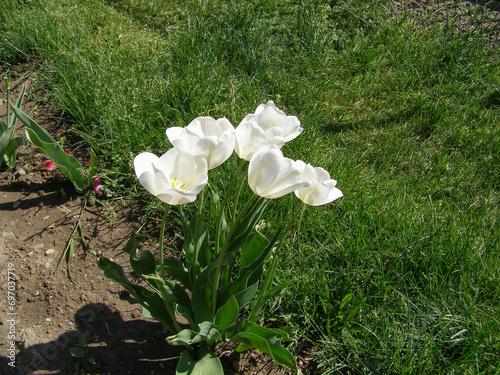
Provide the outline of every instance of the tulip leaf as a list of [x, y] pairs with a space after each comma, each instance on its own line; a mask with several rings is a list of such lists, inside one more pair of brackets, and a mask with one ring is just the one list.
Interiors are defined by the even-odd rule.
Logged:
[[135, 252], [130, 254], [130, 262], [132, 267], [135, 274], [139, 276], [144, 275], [156, 274], [156, 261], [152, 253], [148, 251], [143, 251], [140, 257], [137, 259]]
[[[15, 108], [20, 109], [21, 107], [25, 92], [25, 86], [23, 86], [21, 91], [16, 101]], [[14, 114], [7, 125], [7, 127], [12, 128], [10, 127], [15, 128], [15, 126], [17, 122], [18, 117], [14, 110]], [[11, 108], [13, 108], [12, 104], [9, 103]]]
[[228, 301], [223, 305], [219, 309], [216, 314], [215, 319], [215, 323], [217, 327], [220, 331], [223, 331], [236, 321], [239, 311], [239, 306], [237, 300], [233, 294]]
[[168, 337], [168, 342], [173, 345], [190, 345], [199, 343], [203, 342], [212, 345], [216, 341], [222, 340], [222, 338], [219, 331], [214, 323], [208, 321], [204, 321], [198, 325], [200, 331], [194, 331], [189, 329], [185, 329], [175, 335]]
[[12, 106], [12, 110], [21, 121], [27, 126], [26, 131], [26, 137], [31, 143], [37, 147], [50, 159], [55, 163], [58, 167], [70, 180], [74, 185], [75, 189], [78, 193], [82, 193], [84, 189], [88, 186], [87, 182], [82, 172], [82, 166], [76, 158], [67, 154], [53, 137], [42, 127], [35, 122], [20, 109]]
[[90, 186], [97, 171], [96, 167], [97, 163], [97, 157], [93, 149], [91, 148], [89, 154], [90, 152], [90, 160], [88, 173], [87, 178], [87, 185]]
[[9, 167], [11, 168], [14, 166], [17, 148], [21, 146], [26, 147], [28, 146], [28, 143], [24, 137], [17, 137], [15, 138], [11, 138], [3, 152], [5, 160]]
[[236, 328], [237, 333], [230, 337], [231, 341], [242, 343], [255, 348], [269, 355], [274, 360], [281, 365], [285, 367], [292, 367], [293, 370], [297, 371], [295, 360], [292, 354], [282, 346], [281, 341], [283, 339], [287, 339], [288, 335], [284, 332], [263, 327], [243, 319], [238, 325], [237, 330]]
[[270, 252], [274, 246], [281, 231], [280, 228], [258, 256], [257, 258], [248, 256], [249, 259], [254, 258], [253, 262], [243, 267], [241, 267], [237, 278], [233, 281], [225, 284], [221, 287], [218, 295], [219, 303], [225, 303], [230, 295], [238, 295], [240, 292], [240, 298], [238, 301], [240, 309], [248, 303], [253, 296], [262, 275], [263, 265]]
[[128, 241], [124, 249], [125, 252], [130, 255], [135, 254], [136, 251], [140, 243], [145, 241], [147, 237], [136, 232], [132, 236]]
[[185, 312], [192, 311], [189, 309], [191, 302], [189, 296], [183, 288], [173, 281], [169, 280], [164, 280], [156, 274], [142, 274], [141, 276], [144, 281], [160, 296], [166, 301], [170, 303], [175, 303], [183, 306], [186, 310]]
[[6, 148], [10, 140], [11, 140], [15, 130], [14, 128], [8, 128], [2, 132], [2, 134], [0, 137], [0, 155], [3, 155]]
[[49, 143], [57, 144], [57, 142], [44, 128], [39, 125], [34, 121], [20, 109], [13, 106], [11, 106], [12, 110], [21, 121], [30, 129], [35, 132], [40, 140], [44, 142]]
[[258, 282], [252, 284], [248, 287], [234, 294], [235, 297], [238, 303], [240, 310], [244, 307], [251, 301], [258, 289]]
[[230, 241], [227, 247], [228, 251], [235, 251], [239, 249], [242, 244], [247, 238], [248, 236], [254, 229], [263, 212], [270, 202], [270, 199], [259, 198], [251, 207], [239, 221], [233, 231], [236, 235], [231, 238], [226, 239], [226, 241]]
[[85, 178], [82, 172], [82, 167], [78, 160], [71, 155], [67, 154], [57, 142], [51, 143], [42, 140], [37, 133], [30, 128], [26, 128], [26, 134], [27, 138], [31, 143], [37, 147], [51, 160], [56, 164], [61, 171], [73, 182], [75, 189], [78, 193], [82, 193], [84, 189], [88, 186]]
[[168, 328], [171, 332], [175, 332], [175, 325], [166, 308], [164, 302], [161, 297], [157, 294], [148, 290], [142, 286], [131, 283], [126, 277], [122, 267], [101, 255], [100, 255], [97, 261], [97, 266], [103, 271], [105, 276], [123, 286], [133, 297], [137, 299], [141, 306], [144, 315], [149, 318], [156, 319]]
[[193, 286], [192, 294], [191, 299], [191, 308], [194, 313], [196, 318], [196, 322], [210, 321], [212, 317], [211, 315], [212, 295], [213, 291], [212, 290], [213, 281], [212, 284], [209, 280], [209, 273], [215, 269], [216, 264], [212, 262], [212, 264], [205, 268], [196, 280]]
[[176, 375], [223, 375], [224, 371], [221, 363], [218, 357], [213, 353], [201, 347], [198, 352], [198, 359], [196, 360], [188, 350], [183, 351], [179, 359], [176, 370]]
[[243, 245], [241, 259], [240, 270], [252, 264], [256, 261], [266, 248], [268, 241], [257, 233], [253, 231], [246, 239]]
[[[200, 221], [199, 225], [197, 245], [198, 249], [197, 264], [198, 262], [202, 269], [212, 262], [212, 256], [209, 241], [208, 233], [204, 225]], [[186, 238], [185, 243], [185, 248], [186, 260], [192, 265], [195, 260], [193, 260], [194, 252], [195, 224], [195, 220], [191, 220], [187, 227], [189, 235], [189, 242]]]
[[192, 291], [192, 284], [189, 273], [188, 269], [185, 267], [184, 263], [176, 259], [164, 258], [164, 269], [166, 274], [178, 281], [185, 287], [190, 291]]

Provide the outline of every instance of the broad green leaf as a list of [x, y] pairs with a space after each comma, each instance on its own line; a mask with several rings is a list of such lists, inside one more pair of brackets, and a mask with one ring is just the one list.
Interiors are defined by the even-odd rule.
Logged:
[[55, 163], [58, 167], [73, 183], [77, 192], [81, 193], [88, 185], [86, 180], [82, 172], [82, 167], [77, 159], [71, 155], [66, 154], [62, 148], [54, 138], [43, 128], [25, 114], [21, 109], [11, 106], [12, 110], [21, 121], [27, 126], [26, 131], [26, 138], [43, 152], [50, 159]]
[[79, 347], [73, 347], [69, 349], [70, 353], [73, 357], [80, 358], [84, 357], [85, 355], [85, 350]]
[[210, 271], [214, 269], [216, 265], [213, 262], [210, 266], [206, 267], [196, 280], [193, 286], [192, 294], [191, 299], [191, 307], [195, 315], [197, 324], [204, 321], [209, 321], [213, 318], [211, 317], [212, 295], [212, 289], [213, 283], [209, 283], [209, 275]]
[[175, 311], [178, 315], [182, 316], [188, 321], [189, 325], [191, 328], [195, 328], [196, 324], [194, 318], [194, 313], [191, 308], [191, 306], [188, 308], [184, 306], [177, 304], [175, 304]]
[[[237, 295], [241, 294], [242, 299], [238, 299], [240, 309], [242, 309], [255, 293], [256, 284], [260, 281], [262, 275], [263, 265], [273, 247], [282, 229], [279, 229], [260, 254], [253, 262], [244, 267], [241, 267], [237, 278], [233, 281], [222, 286], [219, 292], [219, 303], [224, 303], [232, 295]], [[248, 287], [249, 284], [252, 287]]]
[[251, 301], [258, 289], [258, 282], [257, 282], [253, 284], [252, 284], [248, 287], [234, 294], [235, 297], [238, 303], [240, 310], [241, 310]]
[[97, 263], [99, 268], [103, 271], [106, 277], [120, 284], [136, 298], [142, 307], [143, 313], [146, 317], [156, 319], [168, 328], [172, 332], [176, 331], [174, 323], [168, 312], [162, 299], [159, 295], [142, 287], [142, 286], [131, 283], [126, 277], [122, 267], [101, 255], [98, 259]]
[[224, 375], [223, 368], [219, 359], [214, 353], [210, 352], [203, 348], [198, 350], [198, 360], [195, 359], [187, 349], [181, 354], [176, 370], [176, 375]]
[[7, 145], [7, 146], [4, 151], [4, 156], [9, 167], [11, 168], [14, 166], [15, 162], [16, 152], [17, 148], [21, 146], [25, 147], [29, 146], [27, 140], [23, 137], [17, 137], [10, 139], [10, 140]]
[[188, 269], [185, 267], [184, 263], [178, 260], [174, 259], [164, 258], [164, 269], [167, 274], [179, 282], [190, 291], [192, 291], [192, 285]]
[[231, 340], [237, 342], [249, 345], [267, 354], [275, 361], [279, 364], [286, 367], [292, 367], [293, 370], [297, 371], [295, 360], [291, 353], [282, 346], [281, 342], [284, 332], [272, 330], [247, 321], [243, 319], [238, 326], [236, 334], [230, 337]]
[[130, 254], [130, 262], [134, 272], [137, 276], [156, 274], [156, 261], [152, 253], [146, 250], [142, 252], [142, 253], [138, 259], [135, 255], [135, 252]]
[[79, 345], [83, 347], [88, 345], [87, 334], [82, 332], [77, 336], [77, 337]]
[[227, 247], [227, 251], [237, 251], [250, 234], [254, 229], [263, 212], [271, 200], [262, 198], [259, 197], [245, 215], [236, 225], [234, 231], [235, 235], [231, 238], [225, 240], [230, 242]]
[[35, 132], [38, 138], [43, 142], [57, 144], [57, 142], [44, 128], [39, 125], [34, 121], [20, 109], [13, 106], [11, 108], [18, 118], [30, 129]]
[[246, 239], [243, 245], [242, 250], [241, 259], [240, 270], [247, 266], [248, 266], [258, 259], [265, 249], [269, 241], [264, 238], [255, 232], [252, 232]]
[[168, 338], [168, 342], [173, 345], [191, 345], [203, 342], [208, 343], [206, 344], [211, 345], [216, 342], [222, 340], [221, 334], [215, 325], [211, 322], [205, 321], [198, 325], [200, 331], [194, 331], [189, 329], [185, 329], [175, 335], [169, 336]]
[[239, 311], [239, 306], [234, 294], [224, 305], [220, 307], [216, 314], [215, 319], [215, 323], [219, 331], [223, 331], [236, 321]]
[[[198, 248], [198, 257], [197, 262], [202, 269], [212, 262], [212, 256], [208, 233], [205, 227], [201, 221], [199, 227], [197, 244]], [[186, 259], [191, 266], [193, 264], [194, 248], [195, 221], [193, 218], [186, 227], [189, 231], [189, 236], [185, 240], [184, 248], [185, 248]]]
[[183, 288], [173, 281], [167, 280], [162, 279], [159, 275], [155, 274], [142, 274], [141, 277], [157, 294], [161, 296], [163, 300], [172, 303], [177, 303], [184, 306], [187, 309], [189, 309], [191, 302], [189, 296]]
[[8, 144], [12, 138], [15, 130], [14, 128], [10, 128], [6, 130], [5, 130], [0, 137], [0, 155], [2, 155], [4, 154]]
[[55, 163], [58, 167], [73, 183], [77, 192], [81, 193], [88, 186], [85, 178], [82, 172], [83, 168], [77, 159], [71, 155], [68, 155], [56, 141], [50, 142], [43, 141], [38, 135], [38, 133], [27, 127], [26, 132], [27, 139], [37, 147], [50, 159]]
[[128, 255], [135, 254], [135, 253], [140, 243], [145, 241], [147, 237], [138, 233], [134, 233], [125, 246], [124, 250]]

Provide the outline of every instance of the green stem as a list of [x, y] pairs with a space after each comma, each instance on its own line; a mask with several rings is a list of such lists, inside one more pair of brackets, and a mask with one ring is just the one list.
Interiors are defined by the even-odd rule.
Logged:
[[[239, 185], [236, 197], [234, 203], [232, 215], [231, 219], [233, 223], [236, 217], [236, 212], [238, 205], [239, 199], [243, 185], [245, 182], [245, 178], [242, 178]], [[243, 165], [246, 161], [242, 159], [242, 160]]]
[[219, 254], [218, 264], [217, 265], [212, 293], [212, 319], [215, 319], [217, 300], [217, 291], [219, 286], [220, 276], [223, 260], [228, 246], [231, 238], [239, 221], [244, 215], [245, 213], [258, 196], [255, 193], [247, 202], [233, 224]]
[[191, 270], [192, 272], [192, 286], [196, 282], [197, 262], [199, 248], [198, 244], [199, 240], [199, 231], [201, 220], [203, 208], [204, 200], [204, 193], [205, 189], [203, 189], [200, 194], [198, 205], [198, 209], [197, 209], [195, 221], [195, 232], [193, 238], [194, 241], [193, 246], [193, 262]]
[[269, 266], [266, 271], [266, 275], [257, 299], [255, 301], [250, 314], [248, 320], [252, 322], [256, 322], [257, 316], [260, 312], [266, 301], [261, 299], [270, 288], [271, 290], [272, 283], [274, 276], [278, 263], [278, 251], [284, 242], [286, 236], [293, 223], [297, 222], [297, 217], [300, 215], [298, 222], [298, 230], [300, 229], [301, 221], [307, 205], [303, 203], [297, 213], [292, 220], [288, 220], [283, 231], [281, 235], [277, 241], [271, 252], [271, 258], [269, 262]]
[[164, 204], [164, 214], [163, 219], [161, 224], [159, 240], [159, 257], [160, 273], [161, 277], [164, 281], [165, 278], [164, 263], [164, 236], [166, 224], [167, 219], [169, 211], [169, 206], [166, 204]]
[[[227, 201], [233, 186], [242, 169], [246, 162], [244, 159], [241, 159], [236, 171], [231, 180], [220, 207], [220, 212], [218, 216], [216, 224], [215, 243], [215, 255], [219, 254], [220, 238], [221, 226], [222, 218]], [[235, 206], [236, 208], [237, 201], [235, 201]]]

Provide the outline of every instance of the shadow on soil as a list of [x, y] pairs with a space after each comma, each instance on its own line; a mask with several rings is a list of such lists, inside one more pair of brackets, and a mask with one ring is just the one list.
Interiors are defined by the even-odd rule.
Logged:
[[[23, 375], [36, 372], [66, 374], [78, 374], [77, 365], [84, 374], [123, 374], [154, 373], [175, 374], [175, 367], [182, 348], [174, 347], [168, 344], [165, 339], [165, 333], [161, 324], [140, 319], [128, 321], [124, 321], [119, 312], [112, 312], [109, 307], [101, 303], [91, 303], [81, 308], [75, 315], [76, 330], [67, 331], [59, 336], [57, 340], [46, 343], [36, 344], [26, 348], [22, 343], [16, 342], [20, 350], [15, 359], [15, 369], [8, 365], [12, 358], [1, 356], [0, 361], [0, 368], [7, 369], [7, 373]], [[88, 337], [88, 345], [82, 347], [86, 354], [81, 358], [71, 357], [70, 349], [79, 346], [77, 336], [82, 333]], [[133, 301], [128, 295], [123, 294], [122, 298], [129, 298]], [[90, 363], [90, 358], [95, 359], [95, 364]]]

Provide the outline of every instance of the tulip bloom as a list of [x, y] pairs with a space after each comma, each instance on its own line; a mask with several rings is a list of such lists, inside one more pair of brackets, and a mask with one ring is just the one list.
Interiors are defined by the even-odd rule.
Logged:
[[282, 111], [276, 108], [273, 101], [269, 101], [266, 105], [263, 104], [259, 105], [254, 114], [250, 114], [246, 116], [235, 130], [235, 150], [239, 157], [248, 161], [260, 148], [275, 145], [280, 149], [286, 141], [287, 142], [297, 137], [303, 130], [300, 126], [300, 122], [296, 116], [288, 116]]
[[331, 202], [343, 196], [342, 192], [336, 187], [335, 188], [337, 181], [330, 178], [330, 174], [324, 169], [320, 167], [314, 167], [309, 164], [305, 164], [303, 161], [299, 160], [296, 162], [302, 172], [301, 175], [301, 181], [309, 181], [313, 183], [310, 186], [299, 189], [294, 192], [298, 198], [308, 205], [315, 206], [323, 205]]
[[159, 158], [154, 154], [147, 152], [142, 153], [136, 156], [134, 160], [134, 166], [135, 172], [141, 184], [149, 192], [161, 200], [171, 205], [179, 205], [195, 201], [198, 193], [204, 188], [208, 181], [207, 168], [207, 163], [205, 159], [198, 155], [192, 155], [185, 151], [174, 148], [172, 148]]
[[233, 152], [235, 139], [233, 125], [225, 118], [216, 119], [206, 116], [202, 116], [195, 119], [185, 127], [173, 127], [166, 130], [167, 137], [174, 147], [189, 152], [194, 155], [201, 155], [206, 159], [209, 170], [214, 168], [220, 165], [228, 159]]
[[254, 193], [260, 196], [271, 199], [280, 197], [298, 189], [310, 186], [311, 182], [307, 181], [301, 181], [301, 169], [294, 160], [284, 157], [282, 152], [275, 146], [268, 148], [264, 148], [255, 153], [250, 161], [248, 169], [248, 182], [250, 187]]

